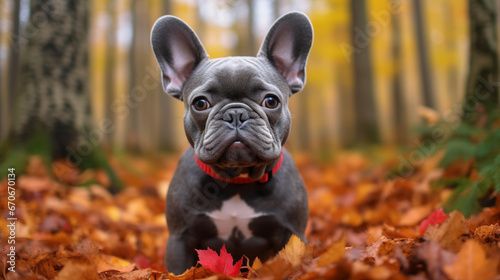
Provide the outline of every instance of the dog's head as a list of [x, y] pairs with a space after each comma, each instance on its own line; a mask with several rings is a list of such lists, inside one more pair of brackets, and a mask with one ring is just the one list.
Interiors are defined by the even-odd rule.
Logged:
[[270, 29], [256, 57], [229, 57], [210, 60], [204, 48], [193, 30], [181, 20], [172, 16], [164, 16], [157, 20], [152, 29], [151, 40], [153, 49], [162, 72], [164, 90], [172, 96], [183, 101], [185, 105], [184, 124], [186, 135], [198, 159], [209, 165], [218, 173], [224, 177], [231, 177], [246, 173], [253, 179], [259, 179], [266, 171], [266, 167], [278, 159], [289, 133], [291, 120], [288, 104], [289, 97], [303, 88], [305, 81], [305, 67], [313, 38], [312, 26], [306, 15], [294, 11], [279, 18]]

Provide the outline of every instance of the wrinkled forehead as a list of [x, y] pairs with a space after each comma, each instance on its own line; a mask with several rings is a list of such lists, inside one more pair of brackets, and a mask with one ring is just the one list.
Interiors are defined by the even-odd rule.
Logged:
[[273, 92], [287, 94], [288, 87], [281, 76], [266, 60], [253, 57], [228, 57], [225, 58], [209, 60], [196, 69], [191, 78], [193, 79], [193, 85], [189, 85], [188, 91], [195, 90], [191, 86], [202, 87], [205, 91], [212, 92], [216, 91], [218, 92], [223, 91], [227, 93], [237, 93], [268, 90]]

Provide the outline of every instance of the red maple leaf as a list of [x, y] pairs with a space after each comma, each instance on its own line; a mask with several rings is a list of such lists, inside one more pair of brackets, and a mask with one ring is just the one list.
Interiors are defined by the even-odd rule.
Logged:
[[209, 248], [206, 250], [196, 250], [198, 254], [199, 259], [199, 263], [205, 268], [215, 273], [228, 275], [233, 277], [237, 277], [240, 271], [242, 265], [243, 257], [237, 262], [233, 266], [233, 259], [231, 255], [226, 250], [224, 243], [220, 251], [220, 257], [216, 252]]
[[419, 228], [420, 235], [423, 236], [425, 233], [429, 225], [433, 226], [434, 225], [441, 225], [447, 219], [449, 215], [445, 214], [442, 208], [440, 208], [433, 212], [429, 217], [422, 221], [418, 228]]

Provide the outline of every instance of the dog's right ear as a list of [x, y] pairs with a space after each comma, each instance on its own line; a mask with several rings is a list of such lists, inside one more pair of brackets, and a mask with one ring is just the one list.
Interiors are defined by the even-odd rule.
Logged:
[[162, 72], [162, 81], [164, 91], [176, 98], [182, 100], [182, 89], [185, 82], [192, 72], [201, 61], [208, 59], [208, 55], [205, 50], [200, 41], [192, 29], [184, 22], [178, 18], [173, 16], [163, 16], [157, 20], [153, 26], [151, 33], [151, 42], [153, 50]]

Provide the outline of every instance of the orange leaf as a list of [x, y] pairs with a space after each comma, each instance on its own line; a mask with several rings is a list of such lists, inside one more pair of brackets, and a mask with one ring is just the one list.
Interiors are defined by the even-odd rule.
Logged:
[[336, 242], [330, 246], [330, 248], [319, 257], [318, 266], [321, 267], [331, 264], [339, 260], [345, 253], [346, 236], [344, 235], [342, 239], [337, 242]]
[[289, 276], [293, 273], [293, 269], [291, 263], [280, 256], [278, 256], [264, 263], [262, 267], [258, 270], [256, 274], [252, 275], [251, 279], [284, 279]]
[[93, 260], [97, 267], [97, 272], [100, 273], [107, 271], [129, 272], [130, 272], [135, 269], [136, 265], [131, 263], [126, 260], [114, 256], [106, 255], [102, 255], [97, 258]]
[[257, 270], [261, 268], [262, 267], [262, 263], [258, 257], [256, 257], [252, 265], [252, 269], [255, 270]]
[[471, 239], [465, 243], [459, 252], [456, 260], [452, 265], [444, 266], [445, 273], [452, 279], [465, 280], [488, 279], [492, 279], [496, 278], [498, 261], [499, 260], [487, 259], [484, 251], [479, 243], [475, 240]]
[[306, 252], [306, 248], [305, 243], [300, 240], [300, 238], [295, 235], [292, 235], [289, 240], [288, 242], [283, 249], [279, 252], [279, 256], [288, 261], [294, 266], [296, 266], [300, 263]]
[[199, 267], [195, 266], [197, 267], [192, 267], [184, 272], [183, 274], [179, 275], [174, 275], [173, 273], [169, 273], [167, 279], [172, 280], [184, 280], [199, 279], [206, 278], [212, 275], [213, 275], [213, 273], [207, 269], [203, 267]]
[[95, 265], [75, 262], [68, 262], [58, 274], [54, 279], [57, 280], [69, 279], [80, 280], [98, 280], [99, 278]]

